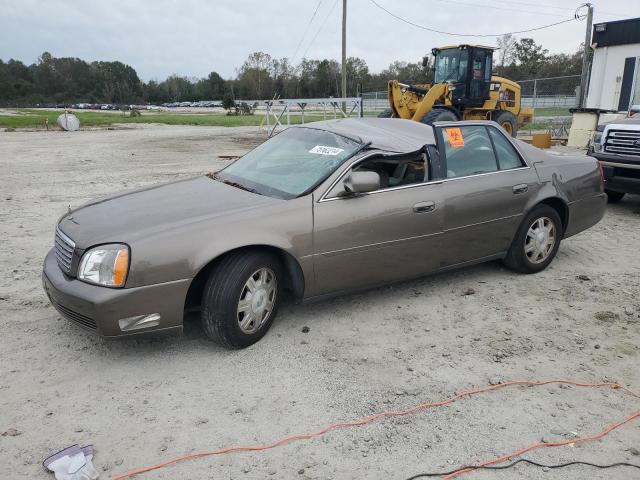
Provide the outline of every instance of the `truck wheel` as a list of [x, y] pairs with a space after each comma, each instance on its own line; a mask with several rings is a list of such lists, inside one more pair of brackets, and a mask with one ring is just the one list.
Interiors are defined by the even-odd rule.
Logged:
[[555, 209], [547, 205], [538, 205], [524, 219], [517, 232], [504, 261], [505, 265], [511, 269], [523, 273], [536, 273], [546, 268], [551, 262], [556, 254], [563, 236], [563, 226], [559, 215]]
[[429, 112], [422, 118], [421, 123], [431, 125], [435, 122], [444, 121], [457, 121], [459, 120], [455, 113], [449, 110], [441, 108], [434, 108]]
[[283, 276], [281, 262], [268, 252], [256, 251], [230, 253], [223, 258], [210, 274], [203, 292], [201, 317], [204, 330], [207, 336], [220, 345], [232, 349], [244, 348], [260, 340], [269, 329], [277, 313]]
[[497, 123], [511, 136], [515, 138], [517, 135], [517, 120], [515, 116], [511, 112], [507, 111], [499, 111], [493, 115], [493, 120]]
[[380, 118], [393, 118], [393, 111], [390, 107], [389, 109], [386, 109], [379, 113], [377, 117]]
[[608, 203], [616, 203], [620, 202], [625, 195], [625, 193], [608, 190], [605, 190], [608, 199]]

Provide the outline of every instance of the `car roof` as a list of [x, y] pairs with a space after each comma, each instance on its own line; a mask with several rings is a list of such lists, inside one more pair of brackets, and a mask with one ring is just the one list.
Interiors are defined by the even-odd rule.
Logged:
[[410, 120], [390, 118], [349, 118], [343, 119], [314, 122], [296, 126], [291, 128], [315, 128], [331, 132], [354, 140], [360, 143], [371, 143], [369, 148], [400, 153], [407, 153], [419, 151], [426, 145], [431, 145], [435, 144], [434, 130], [431, 126]]

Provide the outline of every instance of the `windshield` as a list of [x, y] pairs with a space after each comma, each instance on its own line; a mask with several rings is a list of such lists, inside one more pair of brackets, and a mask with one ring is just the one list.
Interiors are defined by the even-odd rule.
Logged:
[[456, 48], [452, 49], [442, 50], [437, 53], [435, 64], [434, 83], [459, 82], [465, 79], [467, 70], [468, 54], [467, 50], [461, 50]]
[[347, 159], [363, 147], [360, 143], [330, 132], [313, 128], [297, 127], [288, 129], [260, 145], [214, 176], [216, 179], [259, 194], [285, 199], [294, 198], [308, 191], [322, 181]]

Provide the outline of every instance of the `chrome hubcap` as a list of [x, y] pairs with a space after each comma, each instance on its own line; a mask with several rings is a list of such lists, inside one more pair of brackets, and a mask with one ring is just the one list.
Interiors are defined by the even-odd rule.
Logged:
[[526, 236], [524, 250], [530, 262], [537, 264], [544, 262], [550, 255], [554, 247], [556, 240], [556, 232], [554, 223], [549, 217], [541, 217], [533, 222], [528, 231]]
[[258, 330], [265, 322], [269, 317], [274, 307], [277, 291], [277, 283], [275, 275], [271, 269], [265, 267], [258, 270], [251, 275], [245, 284], [241, 292], [237, 309], [237, 319], [241, 330], [246, 333], [252, 333]]

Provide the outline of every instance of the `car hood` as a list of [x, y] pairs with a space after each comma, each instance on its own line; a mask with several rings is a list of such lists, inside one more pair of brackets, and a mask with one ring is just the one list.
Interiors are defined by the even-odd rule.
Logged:
[[631, 117], [618, 118], [618, 119], [607, 122], [602, 125], [613, 125], [617, 124], [632, 125], [640, 125], [640, 114], [636, 114], [638, 115]]
[[116, 242], [129, 243], [136, 239], [195, 222], [205, 221], [223, 215], [230, 215], [244, 210], [257, 208], [282, 201], [246, 191], [203, 176], [117, 194], [85, 204], [63, 216], [59, 224], [61, 230], [76, 243], [77, 248], [84, 249], [97, 244]]

